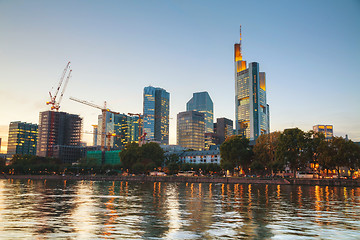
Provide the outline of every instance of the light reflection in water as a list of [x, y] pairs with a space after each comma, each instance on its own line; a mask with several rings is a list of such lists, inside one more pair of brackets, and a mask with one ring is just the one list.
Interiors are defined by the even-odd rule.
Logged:
[[154, 183], [75, 181], [35, 181], [27, 179], [23, 181], [0, 180], [0, 236], [10, 236], [6, 239], [22, 238], [31, 239], [37, 238], [87, 239], [111, 238], [118, 239], [250, 239], [292, 239], [297, 238], [320, 239], [341, 239], [337, 235], [340, 231], [342, 239], [360, 239], [360, 188], [311, 186], [284, 186], [276, 185], [238, 184], [176, 183]]

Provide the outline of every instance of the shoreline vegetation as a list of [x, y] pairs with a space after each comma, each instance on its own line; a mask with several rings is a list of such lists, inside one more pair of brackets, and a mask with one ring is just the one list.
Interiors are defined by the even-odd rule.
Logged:
[[201, 177], [193, 176], [150, 176], [146, 175], [130, 176], [117, 176], [95, 175], [64, 175], [13, 175], [1, 174], [0, 179], [8, 179], [13, 180], [17, 179], [44, 180], [71, 180], [80, 181], [84, 180], [91, 181], [110, 181], [155, 182], [167, 182], [200, 183], [213, 183], [236, 184], [264, 184], [285, 185], [289, 185], [330, 186], [359, 187], [360, 187], [360, 180], [348, 179], [302, 179], [294, 178], [296, 179], [276, 178], [267, 178], [269, 179], [261, 178], [229, 177], [211, 177], [199, 176]]

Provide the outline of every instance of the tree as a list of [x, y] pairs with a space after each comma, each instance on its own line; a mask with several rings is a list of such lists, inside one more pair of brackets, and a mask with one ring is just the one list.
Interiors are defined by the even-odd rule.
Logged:
[[134, 142], [130, 143], [127, 143], [124, 149], [119, 153], [121, 161], [125, 169], [131, 169], [134, 164], [139, 160], [139, 152], [140, 152], [138, 144]]
[[297, 169], [301, 167], [301, 168], [305, 166], [305, 162], [306, 158], [305, 155], [306, 142], [305, 133], [301, 130], [297, 128], [291, 129], [285, 129], [283, 133], [280, 135], [275, 155], [282, 165], [288, 165], [293, 172], [295, 179], [296, 175]]
[[359, 166], [360, 151], [354, 143], [354, 146], [352, 141], [348, 141], [341, 137], [333, 137], [329, 142], [323, 142], [320, 146], [319, 159], [319, 163], [323, 168], [332, 170], [336, 170], [338, 174], [338, 178], [340, 178], [340, 167], [348, 167], [352, 171]]
[[252, 164], [251, 165], [251, 169], [259, 170], [261, 172], [268, 170], [272, 170], [273, 171], [276, 165], [276, 159], [275, 154], [280, 136], [282, 134], [279, 132], [271, 132], [273, 133], [265, 134], [259, 136], [253, 148], [254, 156], [254, 160]]
[[239, 135], [235, 135], [230, 137], [220, 146], [221, 162], [221, 167], [226, 170], [232, 170], [237, 167], [243, 167], [241, 168], [246, 169], [249, 167], [252, 155], [252, 151], [249, 145], [249, 140]]
[[161, 167], [164, 161], [164, 152], [158, 143], [151, 142], [145, 144], [140, 147], [140, 161], [147, 165], [148, 164], [151, 162], [154, 163], [155, 167]]

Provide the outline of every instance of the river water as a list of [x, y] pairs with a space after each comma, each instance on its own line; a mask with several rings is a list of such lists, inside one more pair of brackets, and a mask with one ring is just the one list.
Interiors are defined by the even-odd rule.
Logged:
[[360, 188], [315, 186], [299, 186], [240, 184], [161, 183], [119, 182], [42, 180], [0, 180], [0, 239], [338, 239], [360, 239]]

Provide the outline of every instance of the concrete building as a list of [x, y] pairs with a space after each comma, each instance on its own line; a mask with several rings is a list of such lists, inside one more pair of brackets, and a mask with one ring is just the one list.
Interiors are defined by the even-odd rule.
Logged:
[[18, 154], [25, 155], [23, 154], [35, 155], [36, 153], [37, 142], [38, 132], [38, 125], [36, 124], [29, 123], [17, 121], [9, 123], [9, 132], [8, 139], [7, 154], [11, 155]]
[[143, 113], [144, 117], [143, 122], [143, 130], [146, 134], [146, 140], [153, 140], [162, 144], [169, 144], [169, 110], [170, 94], [165, 90], [161, 88], [157, 88], [150, 86], [144, 88], [143, 103]]
[[[105, 138], [105, 146], [109, 146], [113, 149], [122, 149], [127, 143], [132, 142], [138, 142], [139, 134], [139, 121], [138, 123], [139, 118], [136, 116], [131, 116], [124, 114], [116, 114], [107, 112], [106, 115], [106, 133], [111, 134], [112, 136]], [[103, 126], [102, 125], [102, 115], [98, 115], [98, 126]], [[101, 138], [98, 134], [97, 138], [97, 145], [101, 145]], [[96, 132], [98, 133], [104, 132], [100, 129]]]
[[216, 132], [215, 132], [218, 137], [219, 141], [218, 144], [222, 144], [227, 138], [233, 135], [233, 121], [229, 119], [225, 118], [217, 118], [216, 127]]
[[200, 150], [204, 149], [205, 145], [205, 119], [204, 114], [196, 111], [186, 111], [178, 113], [177, 118], [177, 145], [188, 148], [196, 150]]
[[246, 68], [246, 61], [243, 62], [241, 50], [241, 28], [240, 30], [240, 43], [234, 44], [235, 78], [235, 126], [237, 134], [241, 135], [249, 139], [254, 141], [262, 134], [270, 133], [269, 114], [269, 106], [266, 100], [266, 84], [265, 73], [260, 71], [259, 63], [253, 62], [249, 64], [248, 68]]
[[187, 102], [186, 109], [188, 111], [195, 111], [199, 112], [204, 113], [205, 119], [205, 133], [212, 133], [214, 132], [213, 125], [213, 102], [208, 93], [208, 92], [204, 91], [206, 92], [199, 92], [193, 93], [193, 97]]
[[325, 137], [326, 140], [328, 140], [332, 139], [333, 135], [333, 125], [315, 125], [314, 127], [313, 125], [313, 130], [315, 133], [318, 132], [323, 133]]
[[[43, 157], [58, 157], [64, 162], [71, 162], [79, 160], [71, 157], [70, 159], [61, 158], [61, 156], [76, 156], [76, 153], [73, 154], [68, 153], [64, 154], [61, 153], [62, 149], [66, 149], [67, 153], [73, 149], [77, 153], [81, 143], [82, 119], [79, 115], [66, 113], [66, 112], [45, 111], [40, 113], [38, 136], [37, 148], [36, 155]], [[58, 145], [67, 147], [57, 147], [56, 154], [54, 154], [55, 148]]]

